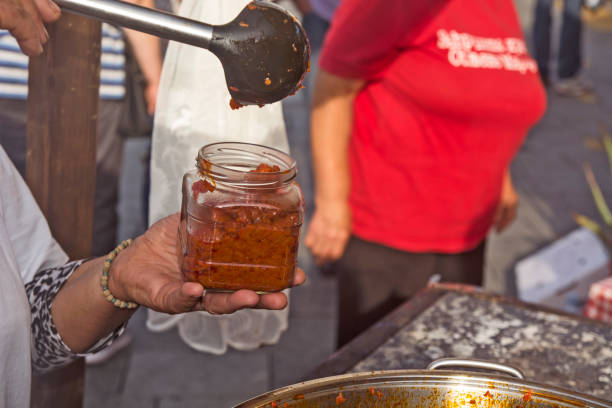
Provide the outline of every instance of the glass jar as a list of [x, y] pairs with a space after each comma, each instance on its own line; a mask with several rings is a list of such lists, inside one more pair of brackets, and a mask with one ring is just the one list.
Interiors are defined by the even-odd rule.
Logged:
[[224, 142], [207, 145], [200, 149], [195, 169], [186, 173], [183, 179], [181, 220], [179, 228], [182, 270], [185, 280], [201, 283], [208, 290], [230, 291], [249, 289], [260, 292], [275, 292], [289, 287], [293, 279], [296, 266], [299, 235], [304, 213], [304, 204], [301, 189], [295, 181], [297, 171], [295, 161], [285, 153], [265, 146], [243, 143]]

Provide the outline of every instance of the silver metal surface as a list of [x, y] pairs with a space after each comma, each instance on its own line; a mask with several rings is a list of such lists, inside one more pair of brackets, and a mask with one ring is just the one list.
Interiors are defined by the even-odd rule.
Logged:
[[432, 408], [485, 406], [489, 408], [515, 408], [525, 405], [525, 397], [529, 394], [529, 408], [612, 408], [612, 402], [552, 386], [532, 382], [501, 375], [487, 375], [471, 372], [439, 370], [392, 370], [355, 373], [317, 379], [292, 385], [266, 393], [239, 404], [234, 408], [269, 408], [274, 401], [280, 407], [286, 405], [292, 408], [338, 408], [336, 399], [341, 392], [346, 401], [341, 406], [366, 408], [407, 407]]
[[525, 379], [524, 373], [520, 370], [514, 367], [503, 364], [481, 360], [465, 358], [442, 358], [434, 361], [427, 366], [426, 370], [436, 370], [436, 369], [452, 367], [459, 368], [463, 367], [470, 368], [474, 368], [505, 373], [520, 379]]
[[54, 0], [58, 5], [65, 10], [113, 24], [143, 32], [167, 39], [208, 49], [212, 37], [213, 27], [207, 24], [159, 11], [116, 0]]
[[[454, 406], [463, 406], [467, 404], [466, 397], [472, 398], [484, 395], [488, 392], [491, 396], [491, 403], [485, 405], [494, 408], [514, 408], [523, 404], [525, 393], [531, 391], [531, 407], [584, 408], [612, 408], [612, 403], [553, 387], [497, 375], [485, 376], [466, 372], [450, 371], [399, 370], [357, 373], [323, 378], [290, 386], [264, 394], [236, 406], [235, 408], [258, 408], [269, 407], [272, 401], [276, 401], [280, 407], [286, 401], [291, 407], [298, 406], [337, 407], [335, 400], [340, 391], [349, 402], [346, 406], [353, 406], [349, 403], [354, 400], [360, 401], [362, 407], [392, 407], [401, 402], [401, 406], [417, 406], [421, 408], [434, 408]], [[371, 406], [363, 398], [368, 396], [370, 388], [382, 392], [388, 399], [374, 398]]]

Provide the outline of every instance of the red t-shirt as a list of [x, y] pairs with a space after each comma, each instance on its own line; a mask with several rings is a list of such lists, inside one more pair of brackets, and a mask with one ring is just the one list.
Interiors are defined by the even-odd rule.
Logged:
[[492, 224], [494, 213], [500, 197], [503, 174], [522, 142], [528, 130], [545, 111], [546, 96], [538, 76], [536, 64], [528, 55], [512, 0], [427, 0], [342, 0], [325, 42], [320, 61], [321, 68], [335, 75], [367, 80], [354, 103], [354, 119], [349, 151], [351, 179], [350, 203], [353, 220], [353, 233], [362, 239], [409, 251], [461, 252], [477, 246], [485, 237]]

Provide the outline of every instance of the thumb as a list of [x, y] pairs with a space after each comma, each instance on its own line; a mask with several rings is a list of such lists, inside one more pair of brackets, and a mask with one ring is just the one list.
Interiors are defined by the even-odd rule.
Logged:
[[182, 313], [190, 311], [199, 303], [204, 293], [203, 287], [200, 284], [192, 282], [187, 282], [182, 284], [182, 286], [169, 293], [166, 302], [166, 309], [171, 312], [176, 313]]

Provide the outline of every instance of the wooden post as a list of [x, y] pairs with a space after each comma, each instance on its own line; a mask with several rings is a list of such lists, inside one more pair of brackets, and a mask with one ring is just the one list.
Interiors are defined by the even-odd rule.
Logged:
[[[49, 223], [53, 234], [72, 260], [90, 256], [93, 218], [99, 85], [101, 28], [99, 22], [65, 12], [59, 21], [48, 28], [50, 39], [42, 56], [30, 59], [27, 134], [26, 180]], [[32, 408], [75, 408], [83, 406], [84, 364], [82, 359], [62, 369], [32, 379]]]

